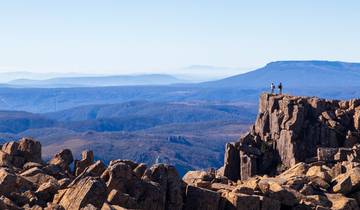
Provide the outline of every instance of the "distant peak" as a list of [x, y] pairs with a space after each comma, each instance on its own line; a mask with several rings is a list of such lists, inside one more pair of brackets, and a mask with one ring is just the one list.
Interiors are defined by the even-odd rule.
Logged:
[[276, 61], [268, 63], [266, 66], [273, 66], [290, 65], [322, 65], [320, 66], [327, 65], [335, 65], [352, 64], [356, 64], [358, 63], [353, 63], [336, 61], [320, 60], [288, 60], [284, 61]]
[[358, 63], [343, 62], [337, 61], [317, 60], [290, 60], [288, 61], [277, 61], [268, 63], [265, 67], [270, 69], [278, 68], [282, 69], [287, 68], [312, 68], [333, 69], [341, 69], [339, 68], [349, 69], [356, 68], [356, 69], [360, 68], [360, 64]]

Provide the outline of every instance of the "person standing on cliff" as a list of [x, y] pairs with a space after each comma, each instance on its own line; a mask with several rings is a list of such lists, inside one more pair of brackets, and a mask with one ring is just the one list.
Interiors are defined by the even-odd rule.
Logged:
[[274, 83], [271, 83], [271, 94], [274, 94], [275, 88], [275, 87]]
[[279, 92], [280, 96], [281, 95], [283, 91], [283, 87], [281, 81], [278, 86]]

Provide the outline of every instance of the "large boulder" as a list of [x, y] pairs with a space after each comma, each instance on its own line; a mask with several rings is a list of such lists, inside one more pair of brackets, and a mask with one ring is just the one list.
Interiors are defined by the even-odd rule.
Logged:
[[57, 182], [53, 180], [49, 180], [49, 181], [42, 184], [41, 184], [35, 192], [36, 196], [43, 201], [49, 202], [52, 201], [53, 197], [57, 192], [60, 188], [60, 186]]
[[348, 194], [352, 192], [360, 190], [360, 168], [356, 167], [358, 168], [353, 168], [353, 169], [344, 174], [341, 174], [333, 180], [335, 184], [332, 189], [334, 191], [333, 192], [337, 193]]
[[225, 208], [231, 210], [261, 210], [261, 206], [260, 197], [255, 195], [239, 194], [241, 193], [228, 192], [225, 196], [228, 202]]
[[215, 174], [207, 171], [189, 171], [183, 176], [183, 180], [185, 183], [189, 185], [201, 187], [210, 186], [212, 181], [215, 179]]
[[217, 193], [209, 190], [188, 185], [186, 191], [186, 200], [184, 208], [184, 210], [218, 210], [218, 208], [220, 204], [220, 195]]
[[108, 194], [107, 201], [107, 202], [113, 205], [117, 205], [128, 208], [135, 209], [140, 207], [135, 198], [132, 197], [128, 194], [120, 192], [114, 189]]
[[19, 140], [18, 145], [18, 149], [21, 155], [21, 156], [25, 158], [26, 162], [31, 162], [42, 163], [41, 154], [41, 143], [30, 138], [23, 138]]
[[0, 194], [4, 195], [8, 195], [12, 192], [17, 191], [17, 186], [18, 188], [17, 181], [17, 176], [3, 168], [1, 168], [0, 171]]
[[20, 175], [35, 185], [38, 186], [49, 181], [56, 182], [57, 180], [53, 176], [49, 175], [46, 173], [41, 169], [37, 167], [33, 167], [21, 173]]
[[301, 162], [299, 163], [294, 165], [290, 168], [279, 175], [279, 177], [284, 179], [288, 179], [299, 176], [304, 176], [307, 172], [309, 168], [309, 166], [305, 163]]
[[183, 205], [182, 191], [182, 187], [183, 183], [175, 167], [167, 165], [161, 164], [156, 164], [146, 171], [142, 179], [151, 181], [159, 184], [162, 192], [166, 192], [165, 195], [165, 209], [180, 210], [182, 209]]
[[131, 189], [133, 185], [134, 186], [136, 182], [139, 182], [139, 180], [132, 170], [130, 166], [122, 162], [118, 162], [120, 163], [115, 163], [111, 165], [110, 164], [106, 170], [105, 170], [101, 176], [102, 179], [105, 180], [106, 184], [109, 189], [110, 190], [115, 189], [120, 191], [121, 192], [127, 192], [130, 187]]
[[144, 174], [147, 168], [147, 165], [143, 163], [140, 163], [137, 167], [133, 169], [134, 173], [138, 176], [137, 177], [141, 178]]
[[295, 190], [288, 188], [285, 187], [278, 183], [278, 182], [271, 180], [265, 181], [267, 180], [263, 180], [259, 182], [259, 187], [263, 194], [268, 197], [274, 200], [280, 201], [283, 205], [290, 206], [294, 206], [299, 203], [299, 193]]
[[327, 199], [332, 203], [331, 206], [331, 210], [358, 210], [360, 209], [358, 204], [355, 199], [349, 198], [344, 196], [340, 194], [326, 194]]
[[55, 196], [53, 202], [62, 206], [66, 209], [79, 209], [86, 206], [86, 205], [91, 204], [97, 208], [101, 208], [106, 199], [107, 195], [107, 189], [105, 184], [103, 180], [99, 178], [90, 177], [86, 177], [78, 182], [78, 183], [69, 188], [59, 191]]
[[0, 166], [3, 167], [11, 167], [12, 165], [12, 156], [5, 152], [0, 150]]
[[[157, 210], [165, 210], [166, 205], [176, 205], [176, 199], [171, 201], [173, 193], [170, 188], [167, 192], [162, 190], [161, 184], [153, 181], [151, 181], [151, 175], [147, 177], [143, 180], [138, 177], [133, 170], [137, 166], [127, 161], [112, 161], [108, 167], [101, 176], [102, 179], [105, 180], [108, 191], [116, 190], [119, 193], [127, 194], [129, 199], [134, 199], [138, 205], [140, 209]], [[158, 181], [162, 181], [165, 177], [161, 177], [154, 176], [153, 179], [158, 178], [157, 182]], [[166, 200], [168, 191], [169, 192], [169, 202]]]
[[34, 188], [34, 184], [21, 176], [18, 175], [4, 168], [0, 168], [0, 194], [3, 195], [9, 195], [13, 192], [18, 192], [23, 191], [30, 190]]
[[72, 153], [69, 149], [65, 149], [61, 151], [62, 152], [56, 154], [49, 162], [49, 164], [56, 165], [56, 166], [60, 166], [63, 170], [68, 171], [70, 171], [69, 165], [73, 162], [73, 157]]
[[83, 172], [87, 167], [94, 163], [94, 156], [93, 151], [89, 151], [87, 150], [82, 152], [82, 159], [80, 160], [76, 160], [75, 163], [75, 176], [77, 176]]
[[22, 168], [25, 163], [27, 162], [31, 162], [42, 163], [41, 156], [41, 144], [38, 142], [32, 139], [28, 138], [24, 138], [19, 141], [20, 142], [16, 142], [14, 141], [5, 143], [0, 151], [0, 164], [3, 166], [11, 167], [15, 166], [17, 168]]

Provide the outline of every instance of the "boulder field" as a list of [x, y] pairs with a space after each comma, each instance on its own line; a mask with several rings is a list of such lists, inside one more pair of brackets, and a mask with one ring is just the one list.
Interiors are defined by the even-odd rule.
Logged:
[[34, 139], [26, 138], [3, 144], [0, 151], [0, 209], [55, 210], [123, 210], [127, 209], [158, 210], [308, 210], [360, 210], [360, 100], [341, 101], [320, 99], [315, 97], [300, 97], [285, 95], [261, 94], [258, 117], [248, 133], [242, 136], [239, 141], [226, 144], [224, 166], [219, 169], [210, 169], [206, 171], [190, 171], [182, 179], [174, 167], [166, 164], [156, 164], [150, 167], [128, 160], [113, 160], [107, 166], [99, 160], [95, 161], [93, 151], [83, 151], [81, 160], [75, 160], [71, 151], [67, 149], [62, 150], [50, 160], [46, 162], [41, 159], [41, 144]]

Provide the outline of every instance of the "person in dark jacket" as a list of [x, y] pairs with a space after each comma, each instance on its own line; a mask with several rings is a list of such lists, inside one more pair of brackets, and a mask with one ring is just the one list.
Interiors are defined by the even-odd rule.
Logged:
[[280, 82], [278, 86], [280, 96], [282, 94], [283, 90], [283, 86], [281, 82]]

